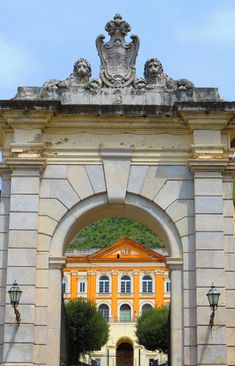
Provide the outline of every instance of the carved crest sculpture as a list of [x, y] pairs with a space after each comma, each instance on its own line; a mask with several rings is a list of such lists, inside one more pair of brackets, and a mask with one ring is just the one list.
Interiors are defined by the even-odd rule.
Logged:
[[123, 21], [121, 15], [116, 14], [113, 19], [107, 23], [105, 29], [110, 36], [110, 40], [105, 44], [103, 35], [99, 35], [96, 40], [96, 45], [101, 62], [100, 71], [100, 77], [103, 82], [103, 84], [109, 87], [125, 87], [131, 84], [135, 78], [136, 69], [135, 64], [139, 46], [139, 38], [134, 35], [131, 36], [132, 42], [128, 43], [126, 42], [125, 37], [131, 29], [130, 25], [125, 21]]

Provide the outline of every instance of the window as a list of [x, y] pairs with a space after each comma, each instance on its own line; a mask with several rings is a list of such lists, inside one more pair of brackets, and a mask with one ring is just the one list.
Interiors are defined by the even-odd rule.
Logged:
[[109, 308], [107, 304], [101, 304], [98, 308], [98, 309], [102, 314], [103, 317], [108, 323], [109, 319]]
[[62, 293], [64, 294], [68, 293], [68, 281], [66, 277], [63, 277], [62, 284]]
[[125, 275], [123, 277], [122, 275], [121, 282], [121, 293], [130, 293], [131, 291], [131, 281], [129, 276]]
[[100, 277], [99, 282], [99, 293], [109, 293], [109, 280], [108, 276], [107, 276], [104, 275]]
[[165, 281], [165, 293], [169, 293], [171, 289], [170, 282], [170, 280], [168, 279], [166, 280]]
[[120, 322], [130, 322], [131, 320], [131, 309], [129, 305], [127, 304], [123, 304], [122, 306], [121, 304], [120, 311]]
[[84, 281], [80, 281], [79, 284], [79, 293], [85, 293], [86, 291], [86, 285]]
[[145, 311], [150, 309], [151, 307], [152, 309], [152, 305], [147, 303], [143, 305], [142, 308], [142, 313]]
[[147, 275], [146, 274], [143, 278], [142, 283], [142, 292], [145, 293], [152, 293], [153, 291], [153, 282], [151, 276]]

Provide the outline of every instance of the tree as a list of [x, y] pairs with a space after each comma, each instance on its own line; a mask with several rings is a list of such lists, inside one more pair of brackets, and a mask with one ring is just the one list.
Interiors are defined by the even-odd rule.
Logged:
[[111, 217], [96, 221], [88, 225], [80, 231], [80, 232], [69, 246], [69, 249], [77, 249], [82, 250], [92, 248], [102, 248], [126, 236], [133, 240], [143, 244], [148, 247], [153, 248], [161, 247], [163, 246], [160, 240], [155, 233], [144, 224], [128, 218], [122, 217]]
[[139, 344], [143, 345], [146, 349], [151, 351], [158, 350], [166, 353], [168, 348], [168, 319], [169, 311], [168, 307], [164, 307], [153, 309], [155, 308], [151, 308], [143, 312], [141, 316], [137, 320], [136, 329], [136, 334]]
[[69, 337], [70, 335], [69, 344], [69, 363], [78, 363], [79, 361], [80, 355], [84, 354], [89, 353], [95, 350], [98, 350], [107, 342], [109, 334], [109, 325], [103, 317], [101, 313], [97, 309], [95, 304], [85, 299], [79, 298], [80, 299], [72, 300], [65, 304], [66, 312], [68, 320], [69, 326]]

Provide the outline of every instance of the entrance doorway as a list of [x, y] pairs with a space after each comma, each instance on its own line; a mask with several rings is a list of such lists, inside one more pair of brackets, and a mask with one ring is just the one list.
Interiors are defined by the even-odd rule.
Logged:
[[119, 343], [116, 350], [116, 366], [133, 366], [133, 348], [132, 344], [125, 342]]

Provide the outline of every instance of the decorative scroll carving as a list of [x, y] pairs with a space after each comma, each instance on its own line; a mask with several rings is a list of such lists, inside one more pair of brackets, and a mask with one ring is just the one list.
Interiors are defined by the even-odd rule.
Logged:
[[110, 36], [110, 40], [105, 44], [103, 35], [99, 35], [96, 40], [96, 45], [101, 62], [100, 71], [100, 76], [104, 84], [109, 87], [125, 87], [131, 84], [135, 78], [136, 69], [135, 64], [139, 46], [139, 40], [137, 36], [133, 35], [131, 36], [132, 42], [127, 44], [125, 37], [131, 29], [130, 25], [125, 21], [123, 21], [121, 15], [116, 14], [113, 19], [107, 23], [105, 29]]

